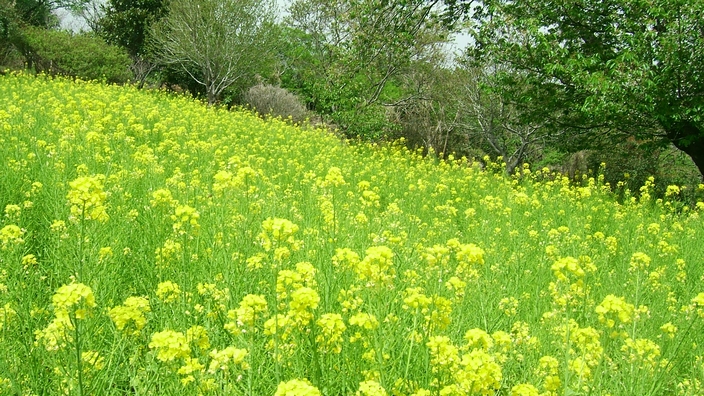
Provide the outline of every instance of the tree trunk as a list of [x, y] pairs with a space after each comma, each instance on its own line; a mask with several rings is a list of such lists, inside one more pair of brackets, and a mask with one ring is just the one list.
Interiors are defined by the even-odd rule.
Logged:
[[690, 156], [700, 173], [700, 175], [704, 175], [704, 131], [700, 128], [690, 121], [679, 121], [672, 124], [666, 131], [667, 136], [676, 147]]

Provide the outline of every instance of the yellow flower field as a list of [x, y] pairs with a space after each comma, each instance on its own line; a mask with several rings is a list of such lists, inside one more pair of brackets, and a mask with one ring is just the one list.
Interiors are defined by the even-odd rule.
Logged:
[[557, 174], [527, 166], [511, 177], [501, 174], [501, 164], [482, 165], [465, 159], [436, 160], [405, 149], [402, 144], [346, 143], [324, 130], [292, 126], [280, 120], [265, 121], [247, 112], [208, 108], [193, 100], [157, 92], [60, 79], [7, 74], [0, 81], [0, 395], [444, 395], [703, 395], [704, 379], [704, 202], [691, 209], [679, 202], [679, 186], [669, 186], [666, 201], [651, 199], [652, 183], [643, 187], [637, 200], [627, 193], [619, 202], [597, 175], [578, 185]]

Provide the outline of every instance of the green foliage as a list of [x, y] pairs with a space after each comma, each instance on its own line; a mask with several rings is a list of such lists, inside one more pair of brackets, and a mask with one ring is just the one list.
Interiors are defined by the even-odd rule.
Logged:
[[700, 32], [704, 29], [704, 1], [658, 0], [647, 2], [637, 0], [577, 1], [572, 2], [531, 0], [518, 2], [501, 0], [488, 0], [471, 13], [474, 41], [471, 55], [477, 59], [490, 59], [509, 68], [508, 72], [496, 77], [506, 93], [522, 110], [524, 122], [543, 122], [547, 120], [554, 131], [570, 129], [573, 133], [592, 135], [594, 131], [609, 133], [608, 139], [623, 139], [629, 135], [641, 140], [664, 139], [686, 152], [700, 169], [704, 169], [704, 73], [704, 39]]
[[100, 38], [88, 33], [73, 34], [65, 31], [54, 31], [28, 27], [23, 30], [26, 43], [29, 49], [27, 55], [36, 71], [67, 75], [92, 80], [105, 80], [109, 82], [123, 83], [128, 81], [131, 76], [129, 69], [130, 61], [129, 57], [121, 48], [109, 45]]
[[162, 0], [141, 0], [137, 1], [127, 0], [109, 0], [105, 8], [105, 16], [99, 21], [101, 34], [108, 43], [124, 47], [129, 52], [130, 56], [135, 57], [145, 55], [150, 26], [166, 14], [166, 3]]
[[587, 178], [579, 187], [557, 173], [524, 167], [507, 177], [501, 164], [427, 158], [396, 144], [345, 144], [325, 130], [295, 127], [274, 119], [265, 122], [249, 113], [205, 106], [193, 100], [135, 88], [21, 74], [0, 75], [0, 132], [0, 226], [0, 393], [50, 395], [406, 395], [701, 395], [703, 390], [704, 255], [704, 201], [691, 208], [680, 205], [678, 187], [669, 186], [664, 200], [654, 200], [650, 182], [637, 198], [617, 202], [601, 176]]
[[168, 15], [156, 24], [151, 32], [153, 39], [154, 50], [162, 63], [180, 67], [196, 82], [204, 87], [209, 105], [219, 101], [224, 91], [234, 84], [255, 75], [270, 59], [274, 17], [273, 4], [270, 0], [200, 0], [196, 2], [181, 0], [173, 0], [168, 4]]

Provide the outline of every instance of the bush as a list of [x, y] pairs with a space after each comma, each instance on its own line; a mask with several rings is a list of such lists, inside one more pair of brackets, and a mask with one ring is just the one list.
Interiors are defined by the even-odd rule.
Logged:
[[112, 83], [125, 83], [131, 78], [130, 67], [131, 61], [127, 53], [121, 48], [107, 44], [104, 40], [92, 34], [86, 33], [75, 34], [65, 31], [58, 31], [29, 27], [22, 30], [26, 47], [24, 51], [29, 66], [34, 68], [38, 72], [45, 72], [51, 74], [60, 74], [90, 80], [105, 80]]
[[244, 95], [243, 102], [251, 107], [263, 115], [270, 115], [275, 117], [290, 118], [295, 122], [301, 122], [305, 120], [307, 116], [307, 110], [301, 100], [294, 94], [283, 88], [270, 85], [258, 84], [251, 87]]

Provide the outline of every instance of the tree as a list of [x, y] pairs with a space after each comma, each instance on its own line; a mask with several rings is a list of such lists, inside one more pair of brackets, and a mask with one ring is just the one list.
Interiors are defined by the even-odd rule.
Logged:
[[386, 115], [418, 97], [418, 91], [413, 87], [404, 85], [404, 77], [414, 73], [413, 68], [437, 51], [439, 44], [446, 41], [447, 33], [437, 17], [439, 1], [414, 0], [402, 1], [376, 0], [344, 0], [333, 2], [322, 0], [295, 0], [289, 10], [290, 15], [287, 21], [288, 33], [295, 43], [282, 79], [284, 83], [307, 99], [314, 110], [327, 116], [343, 128], [349, 136], [376, 138], [393, 128]]
[[154, 47], [163, 63], [179, 65], [192, 79], [205, 88], [208, 103], [212, 104], [218, 101], [223, 91], [239, 80], [255, 75], [260, 67], [268, 61], [267, 54], [271, 52], [270, 44], [273, 32], [274, 18], [274, 4], [269, 0], [172, 0], [169, 4], [168, 15], [158, 23], [153, 31]]
[[502, 88], [505, 98], [513, 100], [524, 123], [541, 122], [555, 130], [570, 130], [574, 141], [587, 142], [596, 136], [618, 139], [629, 137], [660, 144], [672, 144], [689, 155], [701, 173], [704, 169], [704, 20], [704, 0], [579, 0], [566, 2], [559, 0], [485, 0], [480, 4], [459, 0], [446, 0], [452, 10], [459, 10], [470, 23], [474, 42], [471, 54], [479, 61], [490, 60], [505, 67], [511, 73], [499, 73], [494, 79]]
[[110, 44], [121, 46], [127, 50], [132, 60], [131, 68], [141, 87], [150, 73], [156, 68], [157, 64], [149, 53], [146, 45], [152, 25], [166, 14], [166, 5], [164, 0], [109, 0], [104, 9], [105, 14], [98, 22], [98, 33]]

